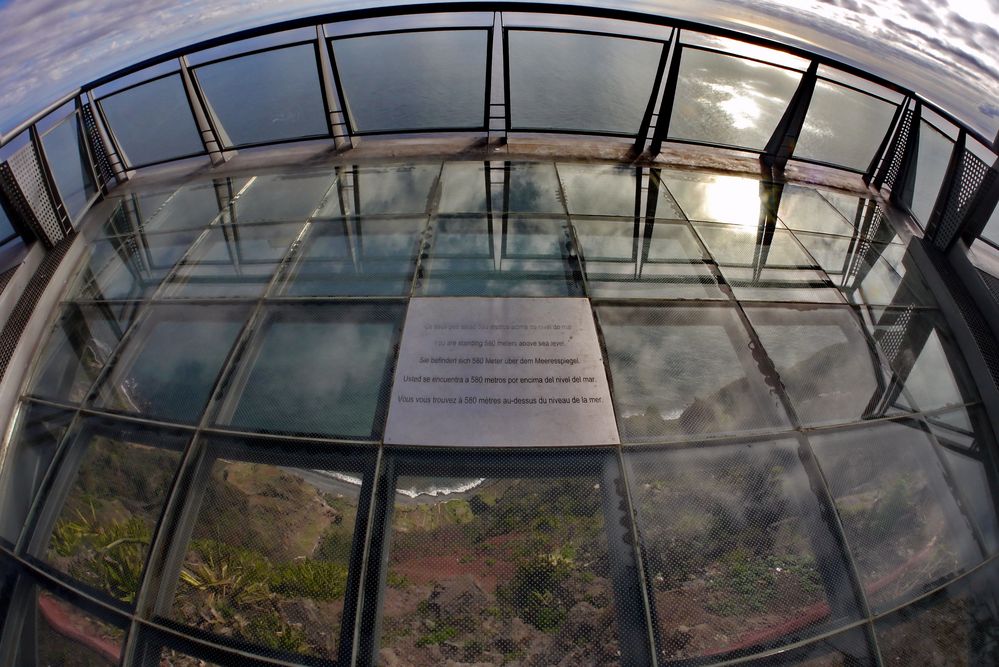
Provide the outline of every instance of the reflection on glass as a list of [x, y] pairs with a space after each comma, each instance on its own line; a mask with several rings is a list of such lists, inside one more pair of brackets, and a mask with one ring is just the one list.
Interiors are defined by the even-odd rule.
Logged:
[[995, 442], [985, 414], [978, 408], [961, 408], [955, 411], [927, 417], [927, 422], [952, 477], [959, 482], [965, 509], [970, 515], [987, 553], [994, 554], [999, 548], [999, 521], [996, 514], [996, 476], [994, 465]]
[[47, 511], [57, 511], [56, 519], [44, 549], [44, 559], [53, 567], [117, 599], [130, 603], [134, 601], [141, 580], [146, 554], [180, 459], [185, 439], [178, 435], [107, 428], [88, 429], [86, 425], [71, 447], [66, 461], [80, 461], [74, 471], [68, 463], [59, 470], [60, 478], [47, 502]]
[[492, 216], [485, 218], [438, 218], [432, 222], [429, 250], [421, 268], [422, 277], [417, 290], [422, 295], [474, 296], [572, 296], [582, 294], [582, 280], [571, 241], [569, 228], [565, 220], [526, 219]]
[[172, 192], [142, 192], [124, 197], [119, 209], [104, 226], [106, 235], [123, 235], [134, 234], [138, 227], [147, 232], [166, 232], [203, 228], [214, 221], [220, 212], [245, 183], [246, 179], [226, 179], [205, 183], [186, 185]]
[[628, 216], [633, 217], [640, 213], [637, 173], [636, 168], [604, 165], [580, 165], [559, 163], [558, 170], [564, 187], [569, 213], [576, 215]]
[[620, 653], [603, 511], [600, 479], [563, 466], [564, 477], [545, 479], [518, 478], [450, 479], [446, 477], [400, 477], [397, 489], [443, 486], [451, 492], [437, 496], [396, 493], [393, 511], [383, 612], [380, 656], [393, 656], [415, 664], [440, 664], [447, 659], [470, 663], [502, 664], [507, 656], [515, 655], [526, 664], [618, 665]]
[[302, 231], [303, 224], [283, 225], [227, 225], [207, 230], [207, 234], [178, 267], [164, 287], [164, 297], [251, 297], [263, 294], [279, 264], [286, 254], [290, 245]]
[[943, 578], [979, 562], [983, 558], [967, 517], [959, 505], [954, 479], [946, 473], [938, 450], [915, 421], [881, 422], [858, 429], [825, 432], [810, 436], [813, 448], [829, 485], [868, 599], [874, 611], [880, 611], [914, 597]]
[[346, 185], [342, 186], [347, 190], [343, 198], [347, 206], [344, 215], [410, 214], [422, 214], [428, 210], [428, 200], [441, 168], [439, 164], [427, 165], [419, 164], [392, 168], [355, 168], [352, 172], [352, 186]]
[[686, 223], [642, 221], [637, 224], [623, 221], [588, 220], [574, 221], [573, 226], [582, 248], [589, 295], [598, 297], [711, 298], [725, 298], [696, 238]]
[[646, 441], [709, 433], [726, 433], [786, 426], [787, 422], [775, 390], [776, 378], [765, 377], [751, 349], [748, 335], [734, 310], [722, 307], [645, 307], [601, 306], [596, 309], [606, 346], [621, 437], [626, 441]]
[[954, 144], [949, 138], [925, 121], [920, 121], [915, 181], [912, 198], [911, 210], [918, 222], [925, 226], [930, 218], [947, 169]]
[[981, 236], [994, 244], [999, 245], [999, 205], [997, 205], [989, 218]]
[[900, 262], [899, 252], [904, 254], [904, 246], [863, 242], [856, 238], [802, 233], [797, 233], [796, 237], [821, 267], [849, 302], [859, 305], [920, 304], [927, 303], [924, 286], [919, 281], [903, 279], [884, 258], [888, 257], [896, 263]]
[[447, 162], [444, 167], [442, 179], [442, 192], [438, 210], [442, 213], [481, 213], [502, 211], [532, 213], [563, 213], [564, 209], [556, 171], [551, 163], [510, 162]]
[[[484, 123], [487, 73], [486, 69], [488, 32], [484, 30], [439, 30], [365, 36], [333, 40], [333, 51], [353, 127], [359, 132], [388, 132], [410, 130], [482, 128]], [[386, 96], [391, 97], [391, 103], [386, 104]]]
[[31, 617], [26, 621], [24, 633], [18, 649], [22, 661], [18, 664], [57, 665], [64, 667], [115, 667], [121, 663], [126, 633], [123, 629], [100, 620], [37, 586]]
[[803, 128], [794, 149], [794, 156], [816, 160], [861, 171], [866, 171], [877, 149], [888, 130], [896, 109], [895, 105], [867, 94], [823, 80], [818, 80], [814, 88]]
[[193, 116], [190, 105], [179, 74], [174, 74], [111, 95], [99, 101], [100, 107], [129, 165], [136, 166], [202, 153], [204, 149]]
[[779, 218], [789, 228], [796, 231], [808, 231], [842, 235], [850, 235], [854, 233], [854, 228], [836, 209], [817, 192], [810, 188], [789, 185], [783, 188], [778, 213]]
[[726, 176], [668, 171], [662, 171], [660, 178], [687, 217], [692, 220], [726, 223], [755, 229], [759, 224], [761, 216], [761, 184], [758, 180], [744, 177]]
[[136, 325], [135, 335], [130, 337], [99, 388], [95, 402], [96, 406], [184, 422], [196, 422], [207, 401], [221, 367], [248, 315], [247, 309], [235, 306], [217, 305], [204, 306], [187, 305], [183, 306], [162, 306], [151, 308], [148, 316]]
[[394, 354], [402, 326], [403, 306], [304, 305], [274, 308], [269, 313], [244, 357], [242, 372], [233, 384], [227, 406], [217, 421], [255, 431], [284, 432], [366, 439], [377, 437], [383, 426], [382, 412], [387, 401], [389, 370], [394, 362]]
[[669, 138], [763, 150], [797, 87], [801, 73], [727, 55], [688, 48], [683, 48], [679, 76], [669, 128]]
[[202, 233], [196, 229], [166, 234], [146, 234], [142, 232], [96, 241], [90, 248], [91, 255], [81, 268], [73, 294], [75, 298], [100, 300], [123, 299], [136, 299], [150, 296], [180, 258], [187, 252], [191, 245]]
[[34, 403], [22, 403], [17, 414], [17, 430], [12, 438], [0, 483], [0, 537], [13, 545], [17, 539], [35, 496], [39, 490], [45, 474], [72, 417], [72, 412]]
[[231, 209], [231, 221], [238, 223], [285, 221], [303, 221], [314, 213], [333, 184], [334, 176], [329, 172], [321, 172], [316, 174], [272, 175], [255, 177], [233, 202]]
[[796, 307], [766, 308], [747, 308], [746, 312], [768, 355], [773, 362], [801, 423], [807, 425], [857, 421], [863, 418], [878, 417], [896, 411], [884, 375], [872, 353], [870, 347], [853, 311], [847, 307], [827, 308], [800, 308]]
[[318, 221], [311, 224], [301, 252], [284, 289], [288, 296], [338, 296], [342, 295], [375, 296], [408, 295], [410, 290], [422, 233], [426, 224], [423, 218], [386, 220], [362, 218], [349, 218], [339, 221]]
[[194, 71], [225, 146], [238, 146], [329, 135], [315, 46], [303, 44], [225, 60], [198, 67]]
[[996, 630], [999, 626], [999, 573], [995, 564], [991, 564], [967, 578], [920, 602], [877, 622], [875, 626], [880, 650], [886, 664], [915, 664], [990, 665], [999, 664], [999, 643]]
[[780, 229], [767, 232], [766, 228], [754, 229], [732, 225], [697, 225], [695, 229], [718, 265], [722, 275], [738, 299], [758, 301], [797, 301], [823, 303], [843, 303], [825, 274], [814, 268], [814, 262], [800, 246], [789, 231]]
[[83, 210], [89, 200], [96, 192], [78, 116], [75, 112], [47, 133], [41, 139], [45, 154], [60, 195], [71, 219], [75, 219]]
[[637, 133], [654, 87], [657, 68], [664, 46], [658, 42], [601, 35], [511, 30], [509, 34], [509, 103], [513, 129], [566, 130], [633, 135]]
[[817, 632], [821, 626], [858, 616], [844, 566], [829, 525], [821, 520], [820, 508], [798, 456], [795, 441], [784, 441], [680, 450], [630, 450], [624, 457], [634, 477], [635, 506], [646, 568], [656, 609], [663, 657], [669, 660], [716, 654], [779, 642], [791, 642]]
[[786, 667], [792, 665], [803, 667], [849, 667], [875, 664], [870, 652], [869, 642], [865, 631], [858, 628], [820, 639], [794, 649], [788, 649], [772, 656], [739, 662], [746, 667]]
[[0, 204], [0, 242], [2, 242], [9, 237], [15, 235], [16, 233], [5, 209]]
[[82, 403], [101, 370], [115, 350], [129, 324], [131, 311], [123, 319], [116, 316], [108, 306], [102, 304], [88, 305], [69, 304], [63, 308], [63, 313], [39, 354], [38, 365], [28, 393], [72, 403]]
[[[213, 461], [185, 555], [170, 615], [172, 619], [211, 633], [240, 639], [272, 649], [335, 659], [340, 637], [340, 625], [358, 510], [359, 476], [355, 471], [318, 470], [221, 459]], [[232, 585], [218, 585], [224, 581], [232, 581]]]
[[895, 374], [894, 382], [902, 393], [898, 401], [914, 410], [931, 410], [977, 400], [977, 393], [956, 342], [941, 314], [935, 311], [887, 308], [872, 309], [873, 329], [872, 334], [880, 351]]

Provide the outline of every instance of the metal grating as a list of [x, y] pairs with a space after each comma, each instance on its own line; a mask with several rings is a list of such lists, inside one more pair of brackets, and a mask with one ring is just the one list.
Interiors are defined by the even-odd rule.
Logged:
[[0, 274], [0, 293], [2, 293], [15, 273], [18, 267], [15, 266]]
[[999, 304], [999, 278], [996, 277], [983, 271], [979, 272], [988, 289], [996, 303]]
[[47, 245], [54, 246], [65, 236], [45, 181], [39, 161], [32, 144], [28, 144], [11, 155], [7, 163], [14, 179], [20, 189], [24, 199], [38, 223], [42, 238], [47, 239]]
[[100, 180], [99, 186], [102, 191], [106, 191], [114, 183], [115, 179], [95, 118], [90, 103], [82, 106], [81, 114], [91, 155], [95, 164], [97, 173]]
[[948, 248], [959, 232], [969, 205], [982, 185], [989, 170], [988, 165], [966, 148], [958, 166], [953, 185], [951, 189], [935, 235], [935, 244], [942, 249]]
[[883, 179], [877, 185], [891, 189], [893, 188], [896, 178], [900, 172], [905, 152], [905, 148], [912, 125], [914, 115], [912, 110], [906, 110], [901, 119], [897, 133], [894, 138], [885, 159], [890, 159], [888, 166]]
[[44, 239], [47, 245], [47, 239], [41, 234], [38, 222], [20, 187], [17, 182], [9, 165], [5, 162], [0, 165], [0, 190], [5, 196], [19, 222], [25, 241], [29, 242], [38, 236]]
[[72, 243], [75, 236], [70, 236], [63, 239], [52, 248], [28, 283], [25, 289], [0, 333], [0, 379], [2, 379], [23, 332], [39, 300]]

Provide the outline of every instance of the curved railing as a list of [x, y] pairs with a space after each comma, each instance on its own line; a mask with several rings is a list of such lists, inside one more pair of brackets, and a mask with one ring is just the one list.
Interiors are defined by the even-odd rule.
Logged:
[[518, 2], [487, 4], [457, 2], [346, 11], [286, 21], [196, 43], [138, 63], [79, 87], [0, 138], [4, 208], [0, 242], [36, 237], [51, 245], [70, 231], [90, 205], [133, 170], [182, 159], [205, 158], [220, 164], [233, 149], [324, 139], [348, 150], [359, 137], [459, 133], [497, 142], [517, 134], [591, 135], [632, 142], [636, 154], [657, 155], [664, 144], [695, 144], [738, 149], [760, 155], [766, 167], [782, 169], [790, 160], [835, 167], [863, 175], [866, 182], [890, 192], [893, 203], [912, 214], [935, 244], [947, 250], [956, 240], [998, 242], [996, 145], [910, 89], [833, 58], [763, 38], [705, 24], [631, 11]]

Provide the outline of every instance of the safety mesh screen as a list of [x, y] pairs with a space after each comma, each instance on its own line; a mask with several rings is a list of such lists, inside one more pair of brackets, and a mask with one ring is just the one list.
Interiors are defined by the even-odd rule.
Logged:
[[815, 434], [809, 437], [816, 456], [828, 482], [870, 605], [877, 612], [909, 599], [983, 560], [983, 555], [960, 499], [956, 482], [942, 463], [940, 452], [919, 422], [906, 420], [880, 423], [851, 430]]
[[[440, 664], [446, 661], [498, 664], [514, 659], [530, 665], [550, 664], [565, 660], [582, 665], [620, 664], [622, 653], [642, 655], [646, 649], [631, 622], [635, 601], [624, 595], [629, 590], [621, 569], [634, 559], [630, 543], [617, 540], [628, 534], [629, 519], [620, 510], [617, 462], [613, 454], [577, 455], [567, 452], [564, 456], [518, 455], [469, 455], [438, 459], [404, 455], [395, 460], [386, 526], [385, 587], [382, 593], [378, 664]], [[632, 636], [638, 645], [626, 645]]]
[[644, 441], [681, 438], [706, 433], [732, 433], [780, 427], [788, 424], [777, 393], [776, 378], [762, 361], [761, 352], [750, 343], [748, 332], [733, 308], [712, 306], [696, 307], [673, 306], [637, 307], [607, 305], [595, 308], [606, 348], [620, 432], [623, 441]]
[[999, 601], [996, 594], [999, 572], [994, 561], [967, 578], [917, 603], [879, 621], [876, 626], [879, 646], [886, 664], [995, 664], [999, 659]]
[[[340, 449], [334, 452], [288, 448], [272, 443], [218, 438], [203, 443], [206, 454], [197, 474], [198, 507], [185, 547], [179, 534], [172, 536], [184, 556], [174, 583], [174, 594], [167, 607], [169, 618], [219, 638], [248, 643], [273, 654], [303, 654], [334, 660], [341, 648], [348, 651], [354, 605], [347, 590], [356, 585], [350, 574], [365, 536], [367, 505], [362, 499], [362, 484], [369, 484], [376, 453]], [[346, 648], [341, 647], [341, 635], [348, 637]]]
[[53, 205], [49, 189], [45, 181], [33, 144], [28, 144], [10, 156], [6, 163], [10, 170], [26, 202], [39, 226], [39, 230], [50, 246], [54, 246], [65, 236], [69, 226], [68, 221], [63, 222]]
[[54, 486], [45, 499], [42, 518], [34, 528], [32, 543], [50, 566], [113, 598], [129, 603], [134, 602], [141, 580], [145, 557], [187, 439], [182, 432], [165, 432], [118, 424], [97, 418], [84, 421], [61, 460]]
[[16, 542], [35, 497], [41, 487], [44, 478], [73, 416], [71, 411], [38, 404], [24, 402], [19, 407], [16, 419], [17, 429], [10, 443], [0, 489], [0, 501], [4, 510], [0, 519], [0, 537], [10, 544]]

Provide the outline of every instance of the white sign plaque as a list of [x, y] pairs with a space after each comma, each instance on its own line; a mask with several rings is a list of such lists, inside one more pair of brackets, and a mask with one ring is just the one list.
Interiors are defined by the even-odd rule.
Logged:
[[585, 298], [455, 298], [412, 298], [409, 304], [391, 396], [384, 441], [390, 444], [494, 446], [608, 445], [620, 442], [590, 305]]

